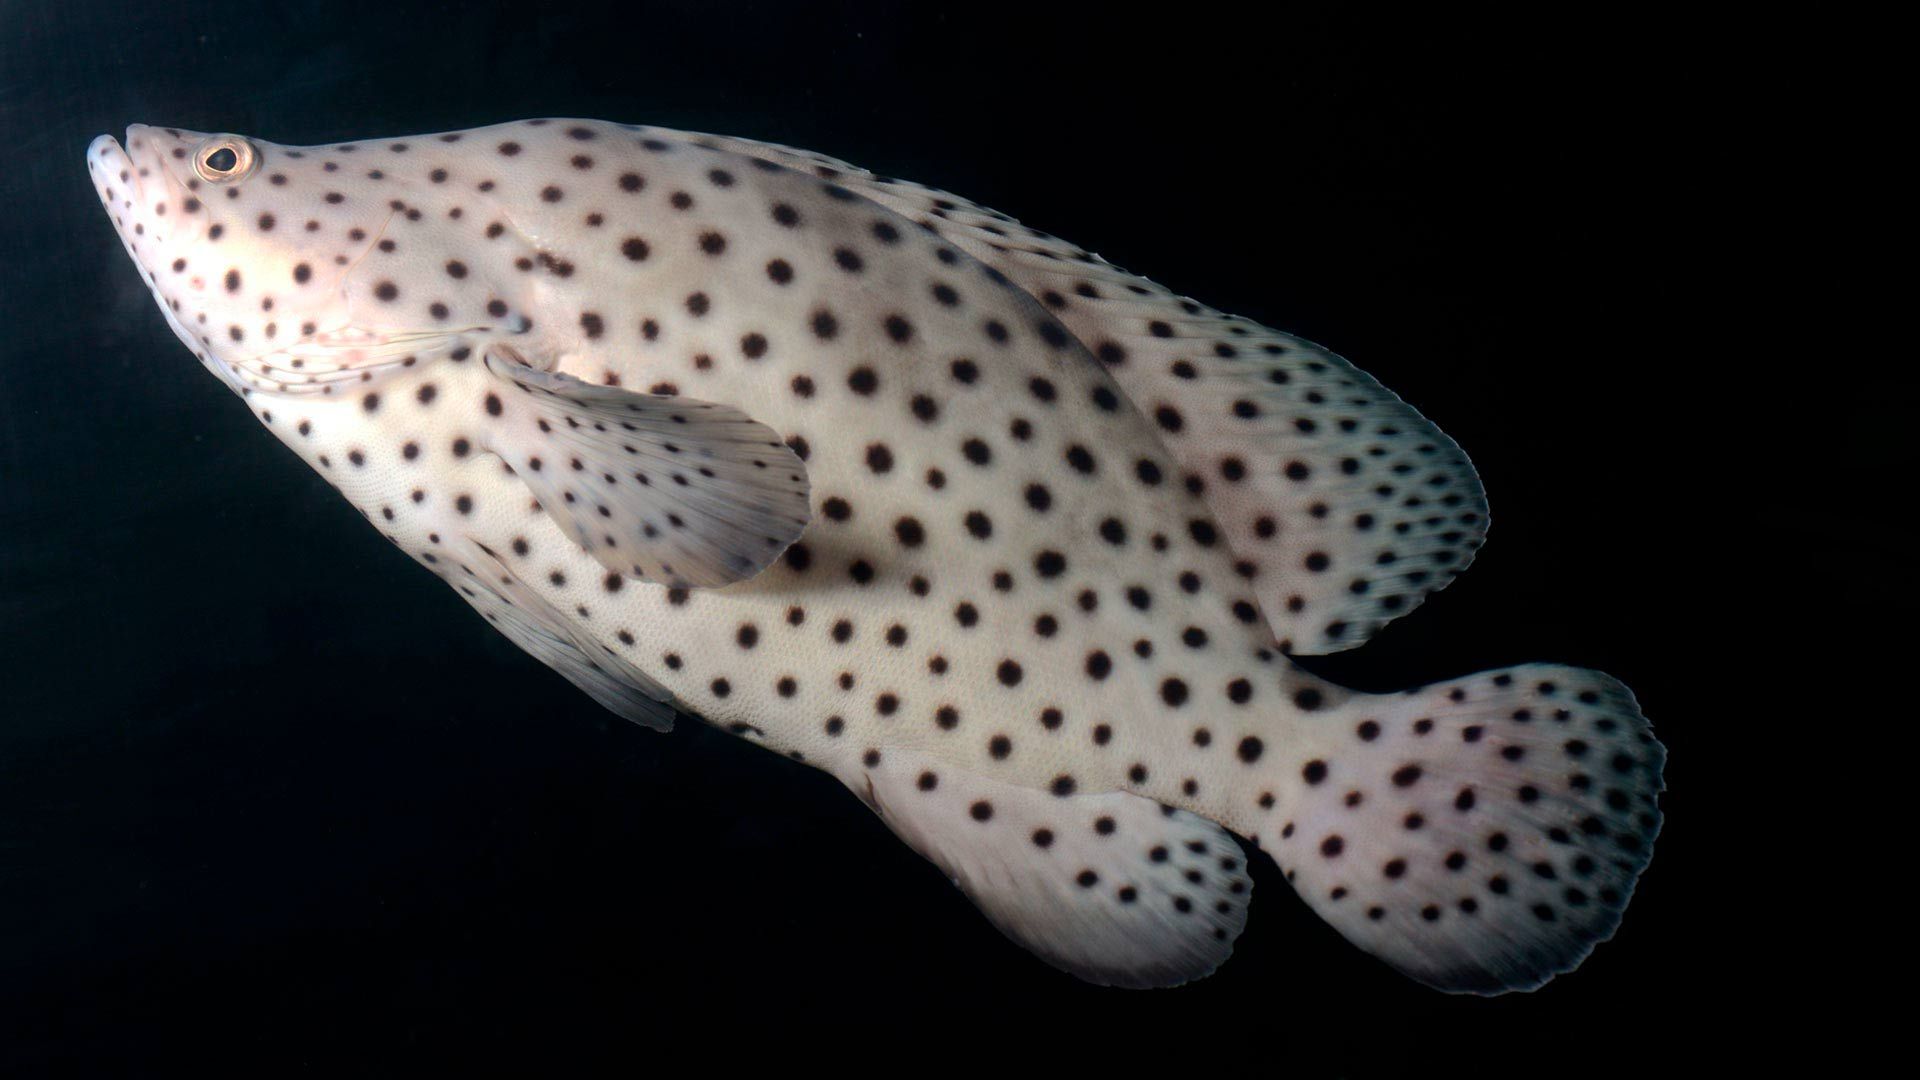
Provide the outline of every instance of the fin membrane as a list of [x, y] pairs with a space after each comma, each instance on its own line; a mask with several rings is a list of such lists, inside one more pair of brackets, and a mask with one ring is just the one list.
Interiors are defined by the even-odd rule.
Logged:
[[799, 536], [810, 516], [806, 468], [775, 432], [731, 407], [681, 398], [639, 394], [525, 366], [505, 350], [493, 349], [485, 356], [488, 369], [500, 378], [501, 391], [488, 397], [487, 408], [497, 419], [486, 442], [534, 492], [544, 509], [597, 560], [614, 572], [675, 586], [720, 586], [751, 578], [775, 559]]
[[700, 135], [703, 144], [808, 171], [920, 224], [1007, 278], [1037, 299], [1105, 365], [1120, 388], [1157, 427], [1164, 443], [1208, 504], [1283, 649], [1298, 654], [1323, 654], [1352, 648], [1447, 584], [1472, 561], [1489, 523], [1483, 489], [1465, 453], [1417, 411], [1345, 360], [1315, 344], [1203, 306], [1056, 238], [946, 192], [873, 174], [820, 154], [743, 140]]
[[1286, 782], [1292, 791], [1263, 840], [1305, 901], [1353, 942], [1418, 981], [1442, 990], [1486, 995], [1533, 988], [1577, 966], [1598, 943], [1613, 936], [1659, 830], [1664, 753], [1627, 687], [1599, 672], [1553, 665], [1529, 665], [1485, 673], [1392, 696], [1357, 695], [1311, 720], [1316, 740], [1302, 748]]
[[1003, 933], [1056, 967], [1096, 984], [1135, 988], [1171, 986], [1208, 975], [1226, 959], [1244, 925], [1252, 885], [1238, 844], [1223, 829], [1202, 818], [1124, 792], [1063, 797], [986, 778], [915, 751], [889, 750], [879, 762], [846, 781], [910, 845], [941, 868]]
[[521, 649], [560, 673], [607, 709], [632, 722], [664, 732], [672, 730], [675, 713], [671, 692], [614, 652], [571, 629], [571, 623], [517, 577], [488, 547], [469, 540], [475, 572], [468, 577], [447, 579], [469, 603]]

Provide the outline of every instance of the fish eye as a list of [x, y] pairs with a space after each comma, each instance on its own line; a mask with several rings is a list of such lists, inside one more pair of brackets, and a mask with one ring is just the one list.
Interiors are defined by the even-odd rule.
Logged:
[[202, 179], [212, 183], [226, 183], [238, 180], [250, 173], [255, 163], [255, 154], [249, 142], [236, 136], [217, 136], [205, 140], [194, 154], [194, 169]]

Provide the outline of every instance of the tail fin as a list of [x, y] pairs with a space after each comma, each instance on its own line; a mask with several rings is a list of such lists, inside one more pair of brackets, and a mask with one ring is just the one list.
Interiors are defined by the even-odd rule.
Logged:
[[1617, 927], [1662, 822], [1658, 804], [1665, 754], [1626, 686], [1599, 672], [1553, 665], [1529, 665], [1485, 673], [1392, 696], [1355, 695], [1311, 719], [1297, 774], [1287, 778], [1274, 816], [1279, 832], [1262, 838], [1302, 897], [1351, 941], [1412, 978], [1443, 991], [1488, 995], [1534, 988], [1577, 965]]

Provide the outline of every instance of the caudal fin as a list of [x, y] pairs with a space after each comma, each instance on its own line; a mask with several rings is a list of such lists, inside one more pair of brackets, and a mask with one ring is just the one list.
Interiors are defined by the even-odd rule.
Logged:
[[1599, 672], [1555, 665], [1528, 665], [1480, 674], [1396, 695], [1356, 695], [1302, 725], [1309, 741], [1277, 791], [1276, 834], [1261, 836], [1303, 899], [1354, 943], [1421, 983], [1449, 992], [1487, 994], [1531, 989], [1576, 966], [1616, 929], [1662, 823], [1658, 804], [1665, 754], [1627, 687]]

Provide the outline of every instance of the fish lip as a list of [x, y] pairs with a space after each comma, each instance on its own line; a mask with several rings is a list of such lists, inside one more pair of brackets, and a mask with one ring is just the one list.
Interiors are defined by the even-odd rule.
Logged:
[[140, 197], [144, 194], [135, 163], [123, 144], [109, 134], [103, 134], [94, 138], [88, 145], [87, 156], [90, 164], [101, 171], [103, 180], [109, 183], [118, 183], [118, 172], [124, 170], [128, 175], [127, 183], [132, 185], [137, 205]]
[[[117, 183], [119, 170], [123, 169], [129, 174], [126, 183], [130, 187], [135, 207], [143, 211], [151, 204], [148, 189], [158, 183], [171, 196], [178, 185], [150, 133], [155, 130], [148, 125], [136, 124], [128, 125], [120, 141], [110, 134], [103, 134], [94, 138], [88, 146], [89, 157], [99, 163], [108, 179]], [[143, 177], [140, 172], [144, 166], [150, 175]]]

